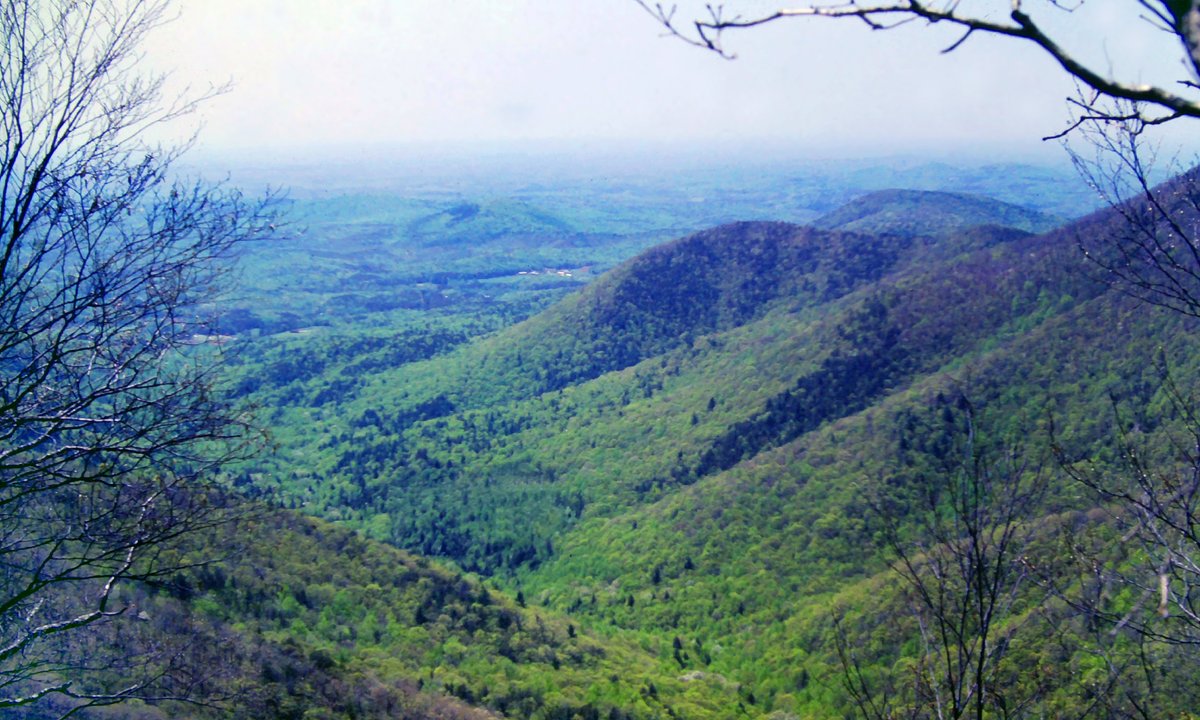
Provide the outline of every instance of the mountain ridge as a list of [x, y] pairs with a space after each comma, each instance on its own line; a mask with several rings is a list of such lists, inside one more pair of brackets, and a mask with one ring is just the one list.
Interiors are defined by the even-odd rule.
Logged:
[[[836, 599], [851, 617], [865, 618], [872, 591], [893, 593], [871, 519], [870, 493], [890, 492], [902, 522], [921, 490], [937, 480], [955, 429], [943, 419], [962, 395], [980, 406], [981, 437], [1022, 436], [1045, 449], [1052, 425], [1063, 451], [1112, 462], [1113, 401], [1128, 409], [1163, 405], [1158, 370], [1144, 358], [1161, 344], [1181, 380], [1200, 379], [1200, 347], [1176, 317], [1149, 311], [1107, 285], [1080, 256], [1080, 239], [1101, 238], [1120, 229], [1121, 217], [1104, 210], [1040, 236], [1009, 228], [971, 226], [934, 237], [831, 232], [781, 223], [734, 223], [678, 239], [641, 254], [540, 315], [440, 357], [374, 370], [332, 401], [280, 416], [290, 432], [274, 488], [284, 499], [378, 538], [484, 576], [511, 595], [559, 613], [602, 637], [632, 637], [678, 673], [725, 677], [747, 711], [834, 717], [848, 710], [825, 613]], [[1061, 484], [1031, 523], [1093, 510], [1079, 492]], [[903, 651], [882, 648], [870, 656], [873, 663], [903, 663]], [[1164, 421], [1142, 423], [1145, 433], [1161, 433]], [[1053, 690], [1069, 700], [1071, 686]]]
[[868, 193], [813, 221], [812, 226], [823, 229], [922, 236], [937, 236], [978, 226], [1006, 227], [1035, 234], [1049, 231], [1062, 224], [1064, 220], [1030, 208], [984, 196], [960, 192], [902, 189], [886, 189]]

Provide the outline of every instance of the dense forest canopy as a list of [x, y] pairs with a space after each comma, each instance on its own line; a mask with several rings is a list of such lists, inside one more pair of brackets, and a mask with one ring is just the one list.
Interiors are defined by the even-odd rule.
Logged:
[[[1065, 70], [1093, 88], [1070, 131], [1097, 152], [1074, 157], [1089, 187], [1082, 193], [1072, 174], [1041, 167], [888, 162], [764, 166], [548, 186], [507, 177], [469, 190], [371, 188], [255, 200], [228, 186], [177, 180], [178, 150], [149, 144], [143, 131], [194, 109], [193, 99], [170, 103], [160, 78], [141, 75], [140, 44], [169, 14], [168, 2], [28, 2], [5, 3], [0, 228], [0, 710], [31, 718], [801, 718], [1191, 717], [1197, 707], [1199, 423], [1197, 416], [1200, 186], [1193, 170], [1158, 184], [1145, 140], [1157, 124], [1192, 122], [1194, 3], [1136, 2], [1185, 52], [1182, 87], [1139, 89], [1056, 56]], [[719, 53], [722, 33], [796, 15], [847, 17], [877, 26], [910, 16], [1024, 40], [1056, 55], [1034, 11], [1071, 12], [1059, 3], [1007, 5], [1005, 21], [965, 15], [958, 4], [905, 2], [811, 8], [736, 19], [720, 8], [685, 31], [669, 8], [643, 5], [672, 31]]]

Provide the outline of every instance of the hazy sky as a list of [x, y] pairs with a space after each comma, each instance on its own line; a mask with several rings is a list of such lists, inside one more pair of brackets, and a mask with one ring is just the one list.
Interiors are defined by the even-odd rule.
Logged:
[[[723, 145], [762, 142], [790, 145], [823, 156], [922, 151], [935, 146], [949, 150], [1034, 154], [1047, 150], [1038, 138], [1063, 127], [1071, 85], [1050, 61], [1012, 41], [978, 36], [953, 54], [939, 54], [957, 35], [923, 25], [880, 34], [853, 22], [790, 21], [736, 35], [727, 42], [740, 57], [732, 62], [661, 36], [660, 27], [630, 0], [182, 0], [178, 20], [157, 34], [148, 61], [195, 85], [233, 80], [234, 91], [209, 103], [201, 113], [203, 148], [287, 152], [311, 146], [622, 140]], [[1180, 75], [1164, 34], [1130, 31], [1137, 19], [1113, 14], [1118, 6], [1136, 3], [1105, 1], [1096, 17], [1071, 16], [1061, 23], [1079, 53], [1125, 68], [1144, 63], [1134, 75], [1172, 80]]]

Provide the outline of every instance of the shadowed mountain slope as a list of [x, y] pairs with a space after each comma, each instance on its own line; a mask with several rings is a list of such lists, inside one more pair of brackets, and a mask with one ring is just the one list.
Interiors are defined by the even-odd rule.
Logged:
[[[532, 393], [554, 390], [631, 366], [643, 360], [689, 344], [694, 337], [739, 326], [761, 315], [773, 302], [784, 301], [796, 307], [819, 305], [842, 296], [855, 288], [878, 279], [902, 258], [912, 245], [907, 240], [815, 231], [808, 228], [780, 223], [739, 223], [710, 230], [652, 249], [617, 268], [572, 298], [479, 348], [479, 355], [467, 358], [472, 376], [465, 379], [465, 387], [474, 389], [484, 377], [489, 388], [501, 387], [493, 378], [523, 364], [522, 357], [539, 358], [519, 390]], [[480, 388], [490, 402], [497, 396]]]

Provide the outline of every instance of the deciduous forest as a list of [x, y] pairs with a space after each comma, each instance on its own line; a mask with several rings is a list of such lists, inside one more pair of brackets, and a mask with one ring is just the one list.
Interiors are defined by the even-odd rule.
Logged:
[[[187, 178], [177, 151], [148, 144], [143, 130], [188, 113], [204, 96], [165, 103], [161, 85], [137, 73], [139, 43], [165, 19], [169, 2], [5, 2], [0, 229], [0, 713], [23, 718], [534, 718], [541, 720], [756, 718], [1196, 718], [1200, 579], [1200, 333], [1200, 175], [1154, 170], [1144, 141], [1158, 124], [1195, 122], [1185, 100], [1098, 83], [1073, 128], [1076, 168], [906, 161], [787, 162], [542, 183], [505, 173], [473, 186], [364, 190], [336, 176], [319, 192], [254, 194], [234, 184]], [[677, 38], [725, 54], [724, 34], [776, 21], [714, 15], [689, 26], [663, 7], [645, 6]], [[1009, 32], [921, 2], [844, 7], [836, 12], [875, 23], [899, 11], [981, 32]], [[1187, 49], [1196, 10], [1188, 3], [1143, 2]], [[1038, 26], [1017, 4], [1011, 15], [1024, 40], [1046, 49]]]

